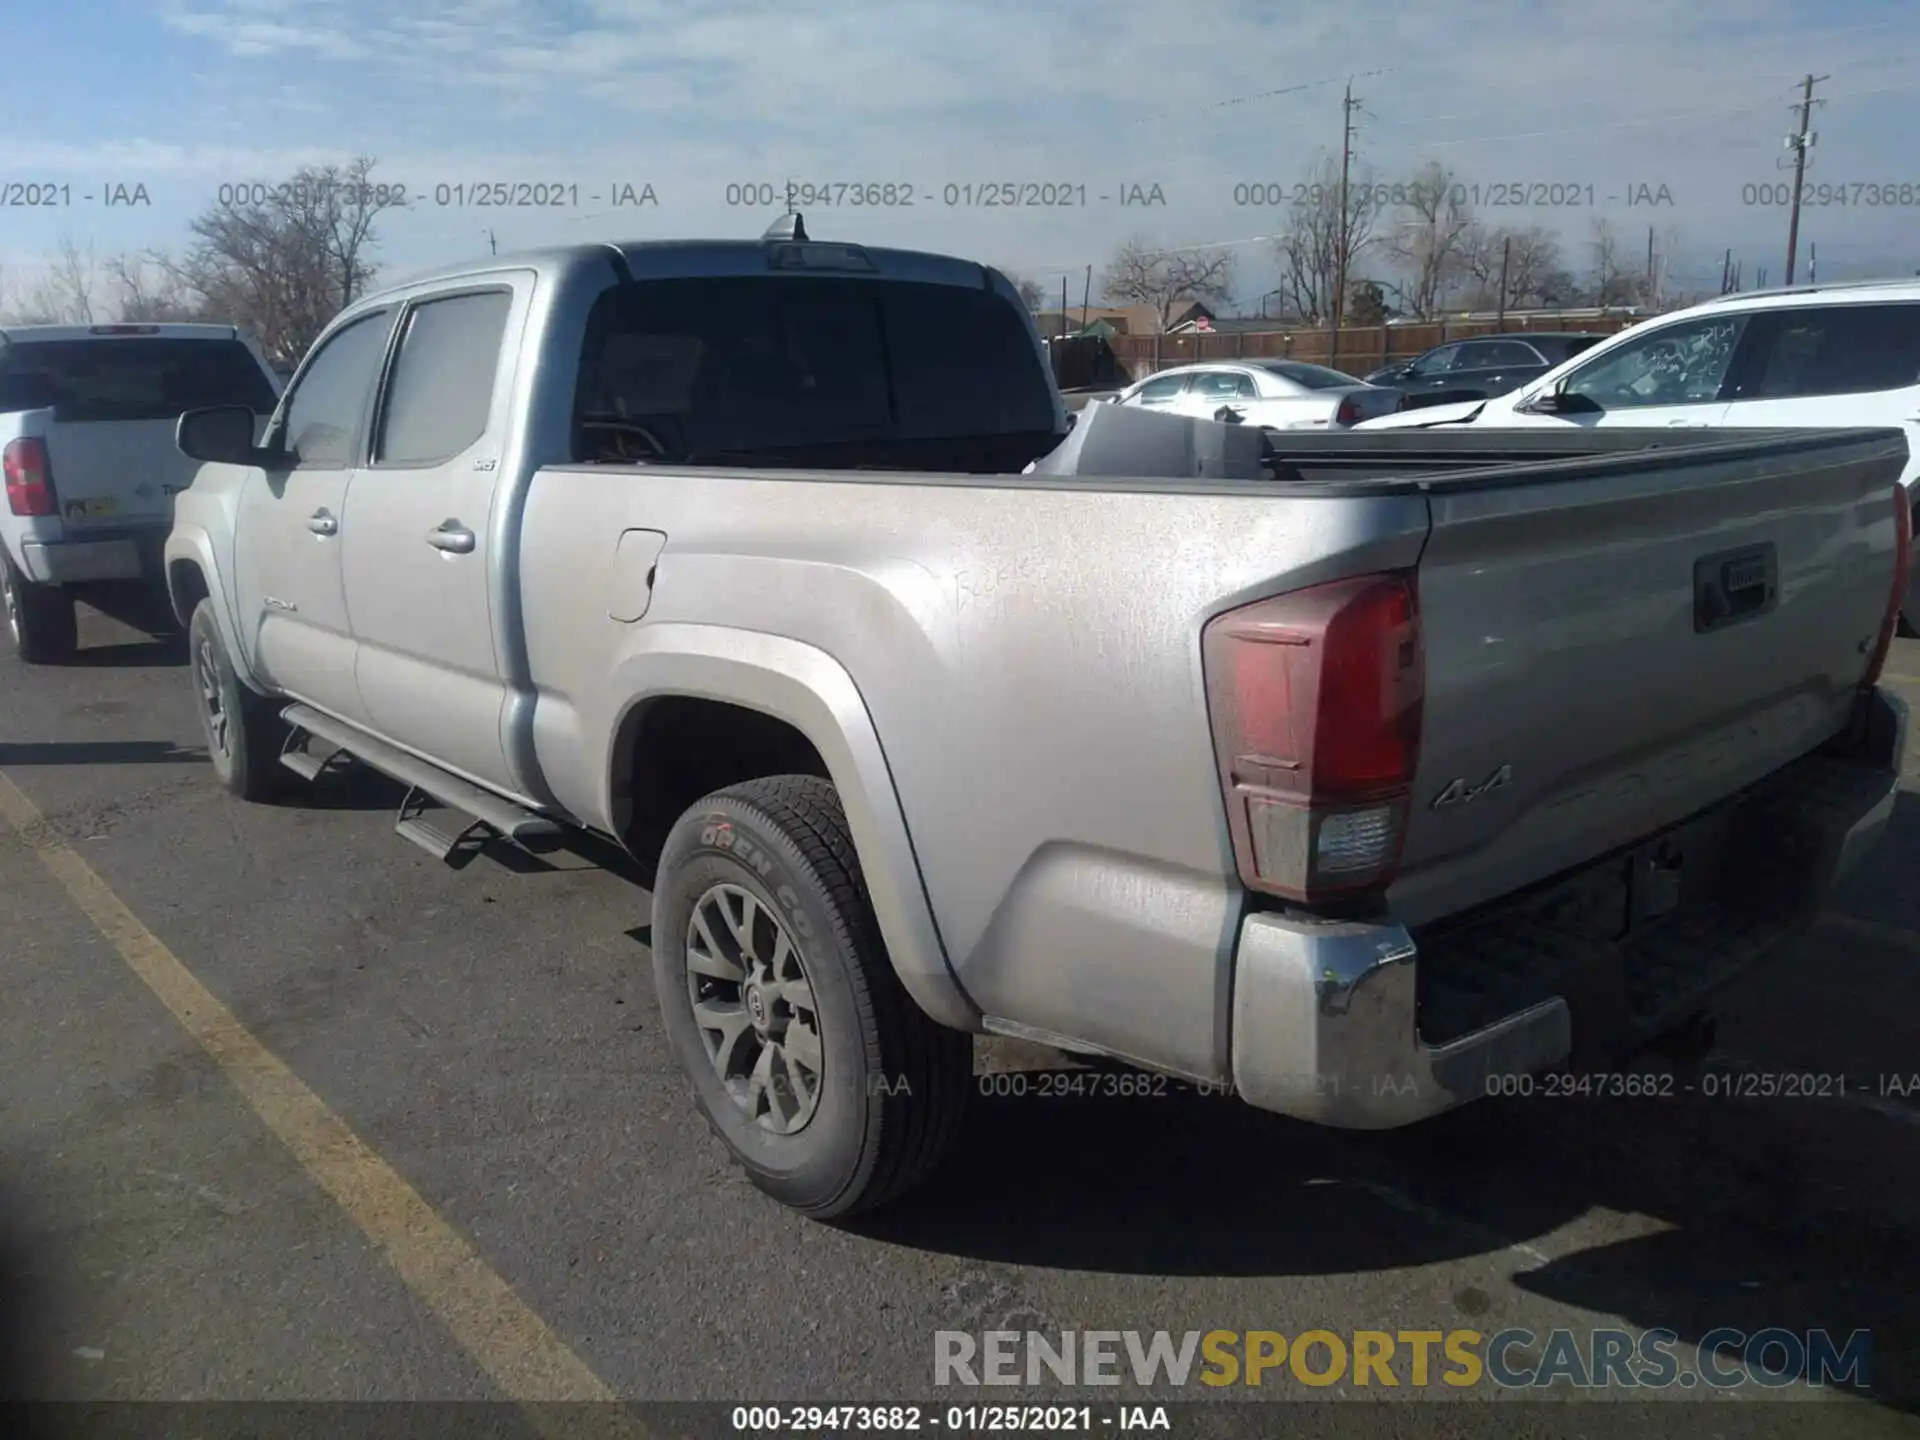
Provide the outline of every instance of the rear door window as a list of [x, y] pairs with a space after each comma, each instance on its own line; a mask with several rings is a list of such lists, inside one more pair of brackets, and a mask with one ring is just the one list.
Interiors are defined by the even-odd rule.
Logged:
[[466, 451], [486, 433], [507, 319], [512, 303], [511, 292], [502, 290], [451, 296], [419, 303], [410, 310], [385, 397], [374, 463], [381, 466], [427, 466], [441, 463]]
[[277, 399], [272, 384], [251, 351], [238, 340], [140, 336], [96, 339], [28, 340], [0, 346], [0, 391], [11, 387], [49, 399], [59, 423], [77, 423], [174, 419], [185, 411], [202, 407], [244, 405], [262, 415], [273, 412]]
[[1190, 392], [1200, 399], [1226, 401], [1245, 398], [1256, 398], [1257, 393], [1251, 377], [1229, 371], [1208, 371], [1199, 373], [1195, 378]]
[[1174, 400], [1185, 392], [1193, 377], [1188, 373], [1159, 377], [1150, 380], [1137, 391], [1134, 399], [1139, 403], [1148, 405], [1165, 403]]
[[1846, 304], [1784, 310], [1766, 314], [1761, 322], [1767, 327], [1751, 379], [1741, 386], [1738, 399], [1765, 399], [1882, 392], [1920, 385], [1920, 304]]

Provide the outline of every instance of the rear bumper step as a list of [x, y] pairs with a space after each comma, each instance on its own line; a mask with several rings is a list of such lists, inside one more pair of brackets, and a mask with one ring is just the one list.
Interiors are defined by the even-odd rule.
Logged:
[[[410, 788], [395, 827], [399, 833], [443, 859], [453, 859], [478, 825], [536, 855], [549, 852], [563, 844], [567, 833], [559, 823], [494, 794], [308, 706], [295, 703], [282, 710], [282, 719], [296, 731], [281, 761], [302, 774], [317, 775], [333, 758], [317, 759], [306, 748], [301, 731], [406, 783]], [[450, 831], [426, 818], [428, 799], [465, 821]]]
[[[1345, 1128], [1378, 1129], [1413, 1123], [1489, 1092], [1496, 1078], [1621, 1057], [1687, 1020], [1721, 989], [1814, 922], [1831, 891], [1878, 843], [1893, 814], [1907, 729], [1905, 702], [1881, 690], [1866, 708], [1855, 753], [1809, 755], [1719, 808], [1633, 848], [1420, 940], [1393, 922], [1324, 922], [1300, 915], [1255, 913], [1243, 922], [1236, 959], [1232, 1043], [1234, 1084], [1243, 1098], [1262, 1108]], [[1683, 876], [1678, 906], [1649, 905], [1642, 869], [1677, 858]]]

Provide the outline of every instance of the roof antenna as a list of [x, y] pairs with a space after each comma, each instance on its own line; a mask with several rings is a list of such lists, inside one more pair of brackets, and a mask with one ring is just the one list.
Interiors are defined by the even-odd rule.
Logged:
[[763, 241], [769, 242], [784, 241], [807, 242], [808, 238], [800, 212], [794, 211], [780, 217], [762, 236]]

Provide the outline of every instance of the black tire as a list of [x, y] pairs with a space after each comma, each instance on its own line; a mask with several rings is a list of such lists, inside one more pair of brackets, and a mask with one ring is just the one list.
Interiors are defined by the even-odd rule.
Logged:
[[21, 661], [30, 664], [59, 664], [71, 661], [78, 646], [77, 619], [71, 594], [60, 587], [32, 582], [20, 573], [9, 558], [0, 553], [0, 587], [4, 587], [4, 605], [10, 636]]
[[[264, 802], [283, 792], [289, 772], [278, 761], [289, 730], [277, 714], [282, 703], [258, 695], [239, 681], [223, 643], [210, 597], [198, 602], [188, 625], [189, 670], [211, 762], [224, 787], [247, 801]], [[226, 722], [224, 733], [217, 722], [223, 715]]]
[[[708, 1124], [758, 1189], [803, 1214], [825, 1220], [871, 1210], [900, 1197], [928, 1176], [956, 1140], [973, 1085], [971, 1036], [934, 1023], [902, 987], [879, 935], [842, 807], [831, 782], [811, 776], [788, 775], [751, 780], [705, 797], [682, 815], [665, 841], [656, 876], [651, 936], [657, 992], [666, 1029]], [[728, 1092], [694, 1017], [687, 940], [696, 904], [722, 883], [747, 893], [785, 928], [810, 984], [822, 1061], [815, 1108], [803, 1127], [787, 1135], [761, 1128]]]

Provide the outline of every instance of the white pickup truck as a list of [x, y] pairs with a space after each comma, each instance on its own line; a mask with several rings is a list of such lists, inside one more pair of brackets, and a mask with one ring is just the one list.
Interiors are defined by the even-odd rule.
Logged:
[[73, 600], [93, 586], [131, 582], [162, 586], [161, 554], [172, 516], [172, 496], [191, 483], [195, 467], [174, 445], [174, 427], [181, 412], [213, 405], [246, 406], [264, 421], [277, 402], [280, 385], [256, 344], [232, 326], [204, 324], [115, 324], [90, 326], [33, 326], [0, 328], [0, 461], [4, 466], [6, 505], [0, 512], [0, 582], [11, 641], [27, 663], [56, 663], [69, 658], [78, 643]]

